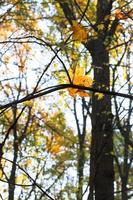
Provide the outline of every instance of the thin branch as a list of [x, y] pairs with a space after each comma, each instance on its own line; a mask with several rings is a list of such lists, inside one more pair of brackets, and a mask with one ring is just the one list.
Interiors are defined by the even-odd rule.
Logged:
[[[54, 45], [49, 43], [50, 42], [45, 41], [42, 39], [35, 36], [24, 36], [26, 37], [11, 38], [11, 40], [1, 41], [0, 40], [0, 44], [13, 43], [13, 44], [16, 43], [16, 44], [19, 43], [17, 44], [29, 43], [34, 44], [34, 43], [39, 45], [42, 46], [46, 46], [50, 48], [51, 50], [55, 55], [52, 59], [53, 60], [49, 63], [51, 64], [51, 62], [56, 58], [60, 61], [66, 73], [70, 83], [72, 83], [70, 76], [66, 67], [64, 63], [58, 54], [60, 52], [61, 48], [60, 48], [57, 50], [53, 49], [52, 45]], [[70, 39], [71, 35], [69, 35], [67, 39], [64, 42], [65, 45], [69, 39]], [[36, 39], [34, 40], [29, 40], [30, 39]], [[28, 42], [27, 40], [28, 39]]]
[[57, 85], [47, 88], [44, 89], [35, 93], [32, 93], [26, 96], [21, 99], [13, 101], [4, 105], [2, 105], [0, 106], [0, 110], [3, 109], [8, 108], [14, 105], [24, 102], [28, 100], [34, 99], [38, 97], [39, 97], [55, 92], [63, 89], [74, 88], [81, 90], [84, 90], [96, 93], [96, 92], [106, 94], [106, 95], [117, 96], [130, 99], [133, 100], [133, 95], [126, 94], [112, 91], [107, 90], [99, 89], [88, 87], [78, 85], [70, 84], [59, 84], [61, 85]]
[[80, 138], [81, 134], [80, 125], [79, 127], [79, 122], [77, 114], [76, 105], [76, 99], [74, 99], [73, 103], [74, 111], [74, 115], [77, 128], [77, 130], [79, 138]]
[[27, 175], [28, 178], [32, 181], [34, 185], [38, 187], [44, 195], [48, 197], [49, 199], [54, 200], [49, 194], [45, 192], [42, 188], [30, 175], [18, 164], [13, 162], [12, 160], [2, 157], [2, 159], [3, 159], [14, 164]]

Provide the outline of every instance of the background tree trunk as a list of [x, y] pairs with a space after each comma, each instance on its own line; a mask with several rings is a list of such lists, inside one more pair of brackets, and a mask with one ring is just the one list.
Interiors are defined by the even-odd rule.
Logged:
[[[15, 124], [13, 128], [13, 135], [14, 139], [13, 144], [13, 152], [14, 150], [13, 158], [13, 162], [10, 176], [9, 181], [9, 195], [8, 199], [10, 200], [14, 200], [15, 184], [15, 180], [16, 176], [15, 178], [16, 172], [16, 164], [18, 156], [18, 145], [17, 130], [17, 125]], [[13, 117], [14, 119], [12, 120], [16, 121], [16, 116], [17, 108], [16, 105], [14, 109], [13, 107]]]

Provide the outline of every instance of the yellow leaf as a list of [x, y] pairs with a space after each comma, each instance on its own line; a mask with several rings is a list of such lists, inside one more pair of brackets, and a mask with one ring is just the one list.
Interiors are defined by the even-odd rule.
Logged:
[[[70, 69], [68, 70], [71, 80], [73, 84], [83, 86], [88, 87], [92, 85], [93, 81], [91, 77], [87, 75], [85, 75], [85, 69], [82, 67], [77, 66], [76, 68]], [[78, 95], [82, 97], [88, 97], [89, 95], [89, 94], [79, 89], [73, 88], [68, 88], [69, 95], [73, 97], [76, 97], [74, 96]]]
[[99, 24], [98, 26], [98, 30], [103, 30], [104, 28], [104, 24]]
[[85, 6], [87, 2], [87, 0], [76, 0], [77, 3], [81, 6]]
[[85, 28], [80, 24], [79, 24], [75, 21], [73, 21], [72, 29], [73, 33], [73, 38], [75, 41], [84, 42], [87, 40], [87, 32]]
[[26, 101], [23, 103], [24, 105], [29, 107], [33, 107], [34, 102], [32, 101], [26, 100], [28, 101]]
[[55, 145], [51, 147], [53, 148], [50, 149], [50, 153], [52, 153], [54, 155], [60, 152], [62, 150], [60, 148], [62, 147], [59, 145]]
[[0, 178], [2, 178], [3, 174], [2, 170], [0, 168]]
[[31, 159], [27, 159], [25, 163], [25, 166], [28, 167], [32, 164], [32, 160]]
[[97, 99], [100, 100], [104, 98], [104, 94], [102, 93], [97, 92], [96, 91], [95, 96], [97, 96]]
[[46, 147], [47, 151], [53, 155], [54, 156], [58, 153], [62, 152], [62, 151], [64, 148], [64, 138], [56, 134], [52, 136], [48, 136], [46, 140]]
[[77, 53], [73, 52], [72, 53], [70, 56], [73, 61], [77, 60], [79, 56]]
[[20, 174], [22, 175], [17, 176], [15, 182], [16, 180], [16, 184], [23, 184], [25, 180], [26, 181], [27, 180], [27, 176], [24, 174]]
[[88, 87], [91, 85], [92, 85], [93, 81], [91, 77], [87, 75], [86, 75], [82, 78], [82, 82], [83, 86]]
[[127, 75], [126, 68], [124, 68], [123, 71], [123, 79], [126, 80], [127, 80]]

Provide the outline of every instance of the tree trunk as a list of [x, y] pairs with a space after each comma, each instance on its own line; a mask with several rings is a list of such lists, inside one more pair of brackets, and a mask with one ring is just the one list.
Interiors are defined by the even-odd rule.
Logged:
[[[113, 156], [112, 157], [111, 153], [113, 150], [113, 138], [112, 123], [111, 102], [111, 98], [109, 95], [105, 95], [102, 99], [98, 100], [97, 96], [94, 94], [92, 98], [92, 136], [91, 155], [91, 159], [90, 164], [91, 162], [90, 171], [90, 186], [91, 193], [88, 199], [92, 199], [94, 198], [92, 192], [95, 191], [95, 199], [98, 200], [113, 200], [114, 198], [113, 194], [114, 190], [113, 185], [114, 179]], [[89, 46], [90, 47], [89, 50], [92, 56], [93, 63], [94, 67], [94, 87], [104, 89], [109, 89], [110, 82], [109, 61], [109, 57], [108, 52], [107, 52], [102, 40], [101, 39], [98, 39], [90, 41]]]
[[[15, 184], [15, 180], [16, 168], [16, 164], [18, 156], [18, 143], [17, 134], [17, 130], [16, 123], [13, 128], [13, 133], [14, 141], [13, 146], [14, 154], [12, 167], [11, 174], [9, 180], [9, 195], [8, 199], [10, 200], [14, 200]], [[16, 113], [17, 109], [16, 106], [13, 110], [13, 112], [14, 122], [16, 119]]]
[[78, 186], [76, 196], [77, 200], [82, 200], [83, 198], [83, 182], [84, 172], [85, 156], [85, 144], [86, 128], [86, 124], [87, 116], [84, 111], [85, 111], [86, 107], [85, 109], [85, 102], [83, 98], [82, 100], [82, 110], [83, 120], [83, 124], [82, 131], [80, 128], [78, 119], [77, 115], [76, 104], [76, 100], [74, 100], [74, 114], [77, 127], [78, 137], [79, 146], [78, 150], [77, 165], [78, 184]]
[[15, 164], [17, 161], [18, 154], [18, 150], [17, 146], [15, 147], [14, 148], [14, 157], [13, 162], [15, 163], [12, 164], [12, 168], [10, 177], [9, 182], [9, 198], [7, 199], [11, 200], [14, 200], [15, 184], [15, 180], [16, 168], [16, 164]]
[[127, 178], [123, 177], [122, 180], [122, 200], [128, 200], [127, 189]]
[[79, 154], [78, 159], [78, 187], [77, 196], [77, 200], [82, 200], [83, 190], [83, 176], [84, 164], [85, 160], [84, 149], [84, 143], [82, 144], [80, 144]]
[[[93, 191], [95, 191], [95, 200], [114, 200], [114, 185], [113, 187], [114, 180], [114, 176], [113, 157], [111, 154], [113, 150], [113, 139], [112, 122], [111, 101], [111, 97], [108, 95], [104, 95], [104, 98], [99, 101], [95, 95], [93, 95], [92, 100], [92, 144], [91, 149], [90, 172], [90, 194], [88, 200], [93, 199]], [[96, 21], [93, 27], [97, 33], [96, 40], [94, 36], [92, 39], [88, 37], [88, 41], [84, 44], [86, 48], [91, 54], [94, 67], [94, 87], [104, 89], [109, 89], [110, 81], [109, 58], [109, 54], [106, 48], [105, 44], [109, 43], [115, 31], [117, 23], [116, 24], [115, 19], [110, 29], [110, 20], [108, 16], [111, 14], [112, 5], [114, 1], [112, 0], [98, 0], [96, 7]], [[58, 1], [64, 13], [70, 24], [72, 24], [72, 20], [75, 20], [75, 16], [66, 0], [65, 2]], [[98, 29], [98, 25], [102, 25], [103, 28], [100, 32]]]
[[122, 186], [121, 190], [122, 188], [122, 200], [128, 200], [127, 188], [128, 182], [129, 170], [129, 166], [128, 162], [129, 158], [129, 147], [128, 145], [130, 144], [128, 144], [130, 129], [128, 131], [128, 128], [126, 132], [125, 130], [124, 136], [125, 134], [124, 141], [124, 156], [123, 171], [123, 176], [121, 178], [122, 184], [121, 188]]

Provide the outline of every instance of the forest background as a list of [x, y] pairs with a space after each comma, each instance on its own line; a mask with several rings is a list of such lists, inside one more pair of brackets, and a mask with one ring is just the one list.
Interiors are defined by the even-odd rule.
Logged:
[[133, 65], [131, 62], [132, 57], [133, 23], [133, 0], [41, 0], [37, 1], [31, 0], [0, 0], [0, 65], [1, 69], [0, 80], [0, 92], [1, 96], [0, 103], [0, 200], [9, 200], [57, 200], [131, 200], [133, 196], [133, 121], [132, 115], [133, 105]]

